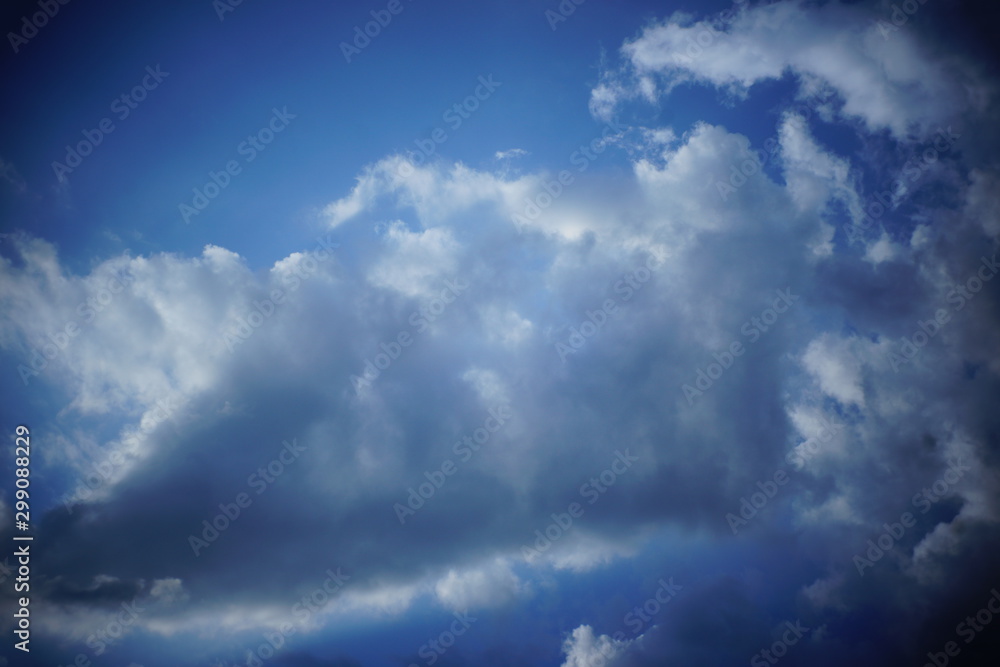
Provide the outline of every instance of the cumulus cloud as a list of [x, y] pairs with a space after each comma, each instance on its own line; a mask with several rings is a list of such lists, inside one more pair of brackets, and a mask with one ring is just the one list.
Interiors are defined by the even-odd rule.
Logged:
[[798, 80], [802, 97], [814, 97], [829, 89], [839, 97], [838, 114], [861, 122], [871, 131], [888, 130], [901, 139], [911, 132], [926, 133], [968, 105], [981, 106], [989, 91], [968, 69], [932, 49], [908, 31], [901, 31], [885, 40], [870, 9], [829, 3], [817, 8], [795, 0], [768, 4], [742, 5], [717, 16], [695, 21], [691, 15], [680, 14], [646, 27], [638, 38], [626, 42], [621, 49], [628, 65], [622, 74], [612, 74], [592, 92], [591, 110], [602, 119], [610, 118], [620, 102], [631, 97], [654, 98], [653, 92], [668, 93], [682, 83], [705, 83], [743, 97], [754, 84], [791, 75]]
[[802, 361], [808, 370], [818, 380], [823, 392], [845, 404], [862, 405], [864, 398], [860, 373], [860, 363], [850, 349], [850, 341], [832, 339], [827, 334], [811, 343], [807, 348]]
[[[208, 244], [199, 254], [115, 254], [79, 273], [43, 238], [15, 237], [0, 258], [0, 346], [31, 386], [48, 388], [59, 406], [37, 431], [54, 500], [45, 508], [40, 537], [61, 547], [39, 553], [39, 631], [63, 641], [84, 638], [130, 599], [150, 606], [133, 631], [197, 642], [210, 635], [230, 641], [279, 626], [339, 567], [351, 577], [301, 622], [304, 635], [420, 617], [428, 608], [503, 614], [525, 609], [559, 619], [565, 667], [611, 664], [696, 664], [724, 644], [734, 660], [754, 655], [794, 613], [819, 630], [795, 650], [817, 665], [852, 653], [847, 611], [872, 606], [888, 638], [908, 637], [974, 596], [997, 540], [996, 396], [999, 366], [995, 168], [966, 155], [970, 137], [922, 178], [923, 197], [898, 210], [860, 250], [834, 231], [861, 219], [865, 191], [886, 171], [883, 152], [910, 155], [912, 136], [964, 112], [974, 80], [912, 34], [884, 41], [856, 7], [779, 2], [700, 21], [680, 15], [652, 24], [623, 46], [624, 69], [607, 74], [591, 95], [591, 110], [606, 119], [632, 98], [653, 106], [688, 83], [707, 83], [744, 98], [759, 83], [792, 75], [802, 98], [827, 100], [818, 120], [781, 108], [770, 165], [728, 181], [755, 154], [750, 138], [716, 123], [635, 128], [607, 145], [634, 149], [618, 182], [583, 176], [524, 228], [515, 220], [552, 174], [512, 175], [443, 160], [420, 165], [394, 154], [360, 168], [356, 182], [330, 194], [318, 241], [254, 271], [235, 250]], [[609, 629], [643, 598], [564, 591], [651, 563], [690, 570], [683, 598], [624, 640]], [[919, 519], [890, 554], [859, 575], [855, 558], [906, 510]], [[765, 492], [768, 498], [734, 537], [725, 516]], [[833, 126], [873, 142], [856, 151], [835, 150], [827, 141]], [[768, 573], [768, 587], [727, 574], [750, 562]], [[963, 475], [933, 490], [959, 464]], [[635, 461], [623, 470], [616, 462], [625, 450]]]
[[503, 207], [517, 207], [522, 197], [528, 194], [535, 180], [527, 177], [511, 181], [497, 178], [491, 174], [474, 170], [459, 163], [449, 166], [438, 163], [418, 165], [408, 158], [395, 155], [383, 159], [365, 169], [349, 194], [328, 205], [325, 209], [331, 227], [337, 227], [385, 198], [393, 199], [400, 204], [414, 208], [421, 222], [429, 224], [445, 219], [460, 211], [465, 211], [478, 204], [492, 204]]
[[[232, 251], [212, 246], [195, 258], [162, 255], [112, 258], [83, 277], [68, 273], [51, 246], [36, 238], [19, 243], [19, 263], [4, 260], [6, 298], [14, 314], [44, 301], [49, 307], [40, 317], [4, 320], [4, 346], [25, 355], [35, 341], [60, 327], [118, 269], [135, 277], [35, 381], [64, 384], [71, 398], [60, 443], [77, 474], [85, 473], [140, 428], [144, 445], [101, 491], [55, 513], [47, 528], [67, 546], [50, 564], [85, 577], [148, 570], [154, 598], [169, 602], [148, 626], [173, 632], [194, 626], [168, 618], [176, 612], [209, 624], [218, 605], [239, 605], [241, 629], [281, 617], [283, 591], [303, 592], [325, 568], [341, 564], [357, 578], [329, 609], [404, 612], [425, 591], [450, 608], [485, 606], [521, 599], [528, 584], [502, 559], [471, 567], [450, 557], [476, 545], [498, 557], [515, 553], [573, 500], [586, 508], [579, 527], [535, 564], [582, 574], [637, 553], [651, 521], [725, 531], [722, 515], [793, 447], [822, 429], [824, 399], [861, 412], [846, 426], [860, 444], [833, 439], [796, 480], [808, 490], [795, 504], [803, 522], [880, 523], [882, 502], [864, 489], [865, 480], [910, 439], [942, 430], [911, 413], [908, 429], [888, 426], [901, 414], [929, 404], [947, 412], [977, 390], [977, 382], [952, 384], [947, 395], [903, 379], [909, 374], [952, 376], [962, 364], [949, 343], [975, 328], [975, 317], [956, 321], [899, 375], [885, 362], [891, 343], [841, 335], [836, 313], [851, 311], [854, 327], [889, 340], [912, 332], [938, 295], [936, 282], [921, 280], [911, 267], [902, 288], [895, 273], [877, 273], [864, 258], [814, 253], [814, 243], [825, 234], [826, 203], [853, 198], [847, 163], [826, 155], [792, 117], [781, 140], [790, 176], [783, 183], [762, 172], [724, 201], [705, 183], [746, 154], [746, 138], [704, 123], [634, 165], [636, 218], [618, 218], [618, 233], [605, 234], [610, 221], [578, 208], [576, 218], [604, 239], [599, 247], [562, 235], [517, 233], [508, 199], [534, 177], [512, 180], [462, 167], [421, 167], [416, 184], [393, 186], [381, 166], [363, 174], [356, 213], [383, 219], [380, 234], [345, 264], [328, 237], [256, 274]], [[196, 558], [188, 540], [242, 490], [250, 475], [279, 456], [283, 441], [295, 438], [305, 447], [301, 465], [291, 464], [237, 522]], [[264, 560], [290, 551], [256, 537], [281, 516], [293, 524], [317, 521], [354, 537], [346, 542], [289, 530], [296, 565], [276, 579], [246, 586], [255, 565], [236, 556], [248, 548]], [[402, 527], [391, 508], [426, 479], [409, 471], [438, 470], [449, 457], [462, 468]], [[680, 389], [736, 340], [747, 350], [692, 407]], [[616, 449], [627, 446], [642, 462], [590, 505], [579, 489], [611, 465]], [[514, 416], [465, 462], [453, 447], [499, 405], [509, 405]], [[412, 335], [363, 395], [355, 394], [350, 379], [404, 331]], [[556, 346], [609, 298], [616, 307], [598, 332], [562, 359]], [[96, 539], [119, 545], [124, 536], [140, 535], [159, 547], [139, 565], [121, 548], [97, 555], [86, 546]], [[95, 411], [115, 418], [119, 431], [109, 437], [68, 438], [78, 418]], [[785, 288], [799, 299], [776, 323], [752, 325]], [[467, 281], [469, 290], [437, 313], [425, 308], [449, 280]], [[155, 529], [139, 509], [180, 488], [198, 489], [165, 506]], [[954, 271], [944, 248], [929, 248], [921, 260], [927, 276]], [[919, 561], [958, 549], [958, 533], [926, 542]], [[883, 311], [855, 309], [874, 290], [909, 308]], [[789, 421], [721, 420], [735, 410], [744, 415], [788, 412]], [[825, 488], [822, 475], [846, 467], [854, 471], [835, 489]], [[169, 420], [152, 416], [158, 401], [174, 401]], [[547, 259], [528, 268], [514, 259], [530, 251]], [[843, 456], [846, 447], [862, 452], [867, 471]], [[445, 539], [425, 539], [444, 526], [465, 526]], [[966, 219], [962, 228], [970, 240], [980, 233], [980, 222]], [[475, 229], [464, 222], [461, 210], [479, 211]], [[930, 457], [920, 469], [929, 475], [945, 458]], [[263, 405], [278, 406], [278, 417], [259, 419]], [[839, 274], [835, 292], [817, 274]], [[405, 564], [390, 557], [395, 548], [412, 554]], [[988, 313], [993, 298], [982, 295], [976, 305]], [[420, 223], [416, 229], [399, 220], [412, 212]], [[993, 359], [980, 335], [979, 358]], [[282, 303], [259, 305], [282, 289]], [[739, 427], [742, 449], [729, 449]], [[983, 497], [971, 478], [968, 493]], [[968, 520], [992, 521], [982, 512]]]
[[620, 663], [615, 658], [621, 655], [631, 642], [615, 640], [606, 635], [595, 636], [593, 629], [587, 625], [583, 625], [573, 630], [572, 634], [565, 640], [563, 651], [566, 657], [561, 667], [599, 667], [603, 665], [616, 665]]
[[477, 567], [460, 570], [452, 569], [435, 585], [435, 592], [441, 603], [455, 610], [473, 609], [503, 605], [528, 593], [526, 586], [512, 570], [509, 562], [503, 559], [497, 559], [490, 563]]

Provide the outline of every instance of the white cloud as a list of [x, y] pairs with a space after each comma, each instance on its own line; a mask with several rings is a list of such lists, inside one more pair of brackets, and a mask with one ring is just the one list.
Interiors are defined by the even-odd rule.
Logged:
[[817, 379], [823, 392], [846, 405], [864, 405], [864, 391], [862, 386], [861, 365], [852, 349], [854, 341], [825, 334], [810, 343], [803, 357], [805, 368]]
[[[811, 135], [804, 119], [796, 114], [786, 114], [780, 127], [779, 136], [785, 177], [788, 191], [799, 211], [822, 210], [832, 201], [839, 201], [844, 205], [855, 223], [860, 223], [864, 215], [860, 198], [854, 185], [849, 162], [822, 149]], [[832, 252], [832, 247], [827, 246], [825, 254]]]
[[435, 594], [441, 603], [453, 610], [477, 609], [504, 606], [512, 601], [528, 595], [530, 591], [515, 573], [506, 559], [498, 558], [491, 562], [467, 569], [452, 569], [435, 584]]
[[870, 242], [866, 247], [864, 258], [867, 261], [876, 264], [893, 260], [899, 255], [901, 250], [898, 245], [893, 242], [885, 231], [879, 238]]
[[150, 596], [156, 600], [161, 601], [165, 604], [171, 604], [175, 602], [182, 601], [188, 597], [184, 589], [182, 581], [176, 578], [170, 578], [168, 579], [159, 579], [154, 581], [150, 590]]
[[563, 646], [563, 651], [566, 657], [561, 667], [613, 667], [631, 644], [632, 640], [618, 641], [606, 635], [595, 636], [593, 629], [588, 625], [582, 625], [573, 630], [571, 636], [566, 639]]
[[406, 296], [427, 298], [431, 297], [432, 288], [439, 287], [442, 281], [454, 275], [457, 267], [457, 256], [461, 247], [448, 229], [437, 228], [416, 232], [410, 232], [402, 222], [395, 222], [384, 228], [383, 237], [388, 249], [383, 258], [373, 265], [368, 276], [369, 281], [375, 286], [394, 290]]
[[514, 148], [502, 151], [497, 151], [495, 154], [495, 159], [502, 160], [526, 156], [530, 154], [528, 151], [520, 148]]
[[[863, 257], [837, 251], [828, 219], [838, 202], [856, 214], [855, 166], [823, 145], [797, 116], [789, 114], [779, 130], [783, 178], [759, 171], [724, 198], [716, 185], [747, 159], [748, 139], [714, 124], [698, 123], [681, 135], [670, 128], [643, 128], [622, 187], [582, 179], [519, 235], [510, 219], [548, 176], [536, 173], [515, 179], [457, 164], [414, 165], [393, 155], [362, 171], [355, 188], [326, 208], [331, 227], [371, 218], [381, 235], [355, 242], [350, 262], [326, 261], [292, 293], [288, 283], [309, 267], [309, 254], [293, 253], [256, 275], [236, 252], [212, 245], [190, 259], [170, 254], [114, 257], [78, 277], [69, 273], [49, 243], [17, 240], [18, 260], [0, 260], [0, 345], [16, 358], [75, 315], [76, 308], [119, 268], [134, 273], [133, 281], [36, 380], [67, 391], [69, 408], [53, 418], [49, 463], [84, 472], [141, 431], [139, 454], [68, 521], [54, 523], [69, 554], [105, 539], [121, 539], [146, 516], [138, 500], [234, 478], [240, 491], [247, 474], [273, 458], [282, 438], [300, 437], [311, 457], [210, 549], [226, 571], [149, 551], [155, 562], [130, 563], [127, 549], [107, 549], [109, 573], [157, 571], [151, 594], [163, 603], [140, 627], [159, 633], [235, 633], [280, 622], [302, 587], [303, 570], [326, 567], [334, 557], [361, 570], [352, 586], [309, 622], [319, 628], [334, 615], [400, 616], [427, 599], [454, 608], [519, 601], [550, 567], [574, 578], [638, 552], [646, 526], [725, 530], [720, 519], [754, 483], [780, 466], [785, 444], [821, 434], [829, 398], [859, 417], [848, 430], [825, 442], [797, 481], [794, 522], [820, 532], [826, 524], [878, 526], [905, 492], [872, 484], [869, 475], [903, 468], [893, 481], [922, 479], [896, 458], [976, 395], [962, 355], [996, 373], [996, 333], [958, 316], [905, 376], [892, 373], [884, 359], [909, 303], [933, 303], [969, 270], [952, 249], [980, 241], [995, 207], [990, 171], [977, 172], [954, 193], [965, 204], [945, 230], [953, 246], [926, 237], [903, 262], [890, 261], [903, 251], [876, 240]], [[752, 83], [789, 67], [774, 49], [796, 46], [798, 4], [749, 10], [685, 71], [725, 86]], [[643, 463], [616, 482], [592, 512], [523, 571], [507, 560], [608, 465], [617, 447], [631, 447]], [[452, 444], [482, 424], [486, 409], [509, 401], [516, 416], [403, 527], [396, 524], [391, 507], [454, 454]], [[350, 377], [400, 332], [412, 330], [408, 316], [457, 272], [473, 286], [444, 313], [433, 334], [420, 337], [386, 368], [362, 397], [351, 391]], [[803, 297], [718, 378], [696, 406], [688, 406], [680, 389], [734, 341], [749, 342], [740, 329], [787, 287]], [[962, 526], [995, 521], [990, 482], [970, 478], [962, 518], [920, 547], [920, 566], [968, 542]], [[638, 94], [675, 62], [659, 52], [689, 28], [679, 24], [661, 32], [651, 27], [629, 52], [648, 71]], [[567, 665], [592, 665], [601, 651], [619, 656], [626, 646], [581, 626], [566, 643]], [[185, 531], [194, 529], [235, 489], [226, 486], [217, 498], [187, 497], [158, 510]], [[223, 335], [276, 287], [289, 290], [288, 298], [230, 353]], [[235, 600], [220, 573], [252, 581], [259, 564], [238, 554], [278, 557], [294, 558], [281, 583], [247, 585]], [[564, 363], [554, 348], [609, 298], [618, 308]], [[257, 537], [291, 506], [304, 524], [329, 526], [326, 532], [288, 530], [287, 543], [271, 544]], [[890, 85], [873, 98], [844, 106], [879, 127], [881, 106], [910, 105], [915, 92], [896, 98]], [[638, 287], [623, 289], [652, 256], [663, 261]], [[63, 634], [81, 631], [89, 613], [67, 612]], [[810, 588], [816, 600], [839, 600], [833, 583]], [[153, 411], [160, 400], [173, 401], [174, 416], [164, 420]], [[842, 47], [819, 39], [815, 49], [829, 57]], [[896, 268], [917, 274], [907, 281], [885, 274]], [[904, 81], [911, 73], [890, 68], [884, 76]], [[816, 482], [825, 474], [839, 481], [833, 489]], [[754, 54], [771, 58], [744, 65], [741, 57]], [[802, 69], [802, 85], [823, 83]], [[96, 414], [111, 435], [85, 421]], [[774, 35], [777, 46], [749, 42]]]
[[523, 199], [531, 193], [536, 184], [536, 178], [524, 177], [514, 180], [506, 180], [492, 174], [471, 169], [459, 163], [447, 167], [439, 163], [417, 165], [403, 156], [390, 156], [367, 168], [358, 178], [358, 183], [348, 195], [324, 208], [331, 227], [335, 227], [374, 207], [379, 199], [385, 197], [394, 198], [396, 206], [412, 207], [425, 225], [438, 224], [457, 213], [488, 202], [505, 212], [519, 211], [523, 206]]
[[978, 222], [986, 235], [994, 238], [1000, 235], [1000, 177], [996, 172], [976, 169], [970, 173], [971, 183], [966, 199], [964, 214], [970, 219]]
[[537, 568], [547, 566], [559, 570], [567, 570], [578, 574], [588, 572], [608, 565], [618, 559], [631, 557], [638, 553], [641, 539], [637, 537], [627, 541], [617, 538], [609, 538], [585, 532], [582, 528], [575, 528], [572, 533], [563, 536], [552, 544], [546, 551], [532, 554], [526, 559], [527, 563]]
[[887, 41], [878, 31], [873, 16], [860, 8], [831, 3], [817, 9], [795, 0], [756, 5], [731, 15], [728, 20], [706, 19], [694, 22], [684, 14], [646, 28], [641, 35], [621, 48], [631, 68], [622, 78], [612, 75], [592, 92], [591, 107], [597, 117], [607, 118], [624, 98], [647, 91], [649, 75], [658, 76], [663, 93], [684, 82], [706, 83], [742, 96], [755, 83], [794, 73], [798, 78], [805, 98], [827, 90], [833, 90], [842, 101], [842, 115], [860, 120], [872, 131], [887, 129], [900, 139], [915, 130], [923, 134], [986, 94], [970, 73], [955, 62], [937, 58], [909, 31], [898, 31]]

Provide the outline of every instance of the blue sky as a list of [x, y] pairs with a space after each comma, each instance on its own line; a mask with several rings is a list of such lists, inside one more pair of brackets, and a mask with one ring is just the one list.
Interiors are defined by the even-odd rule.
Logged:
[[[998, 546], [998, 294], [997, 72], [986, 12], [967, 2], [494, 2], [261, 3], [43, 3], [5, 7], [4, 101], [0, 111], [0, 362], [11, 454], [0, 467], [0, 538], [16, 544], [15, 438], [18, 425], [31, 430], [31, 653], [17, 649], [11, 614], [4, 614], [0, 665], [14, 665], [537, 666], [922, 664], [940, 653], [952, 664], [981, 664], [997, 647], [995, 551]], [[8, 556], [0, 573], [4, 609], [20, 607]], [[373, 36], [344, 57], [365, 25]]]
[[[595, 3], [552, 30], [546, 20], [526, 21], [525, 16], [540, 14], [537, 2], [470, 10], [459, 3], [437, 3], [412, 11], [411, 3], [348, 65], [338, 44], [353, 39], [353, 28], [370, 21], [375, 5], [333, 9], [326, 3], [306, 4], [292, 13], [281, 7], [240, 5], [219, 20], [210, 3], [198, 2], [164, 9], [107, 7], [90, 15], [53, 22], [17, 54], [16, 62], [32, 60], [13, 71], [13, 89], [31, 89], [33, 103], [7, 109], [6, 123], [24, 128], [20, 142], [13, 139], [10, 153], [19, 157], [25, 177], [48, 178], [52, 162], [87, 128], [109, 114], [110, 101], [139, 82], [146, 66], [159, 64], [170, 76], [83, 167], [73, 175], [71, 209], [116, 229], [139, 216], [149, 224], [136, 230], [153, 248], [164, 242], [191, 252], [214, 240], [236, 245], [259, 266], [269, 264], [272, 256], [256, 254], [280, 241], [288, 252], [296, 247], [286, 225], [265, 224], [274, 219], [297, 221], [299, 244], [309, 239], [310, 212], [325, 202], [334, 183], [350, 183], [359, 167], [392, 152], [413, 149], [413, 142], [443, 124], [442, 113], [474, 91], [478, 76], [492, 74], [504, 84], [501, 93], [442, 146], [450, 159], [488, 165], [497, 149], [531, 144], [530, 166], [554, 163], [592, 135], [594, 125], [586, 106], [601, 49], [612, 50], [645, 18], [656, 17], [656, 3], [632, 3], [628, 15]], [[298, 115], [293, 130], [273, 147], [272, 165], [247, 174], [199, 222], [204, 232], [186, 228], [167, 201], [179, 200], [229, 157], [241, 140], [261, 127], [275, 105]], [[97, 225], [85, 225], [77, 241], [110, 251]], [[48, 138], [45, 147], [28, 138], [40, 134]], [[277, 163], [298, 165], [295, 171], [277, 168]], [[273, 230], [270, 238], [246, 233]], [[100, 55], [89, 45], [101, 43]]]

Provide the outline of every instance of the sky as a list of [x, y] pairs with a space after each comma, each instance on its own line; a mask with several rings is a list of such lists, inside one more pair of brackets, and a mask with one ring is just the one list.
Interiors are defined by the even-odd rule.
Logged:
[[998, 57], [987, 3], [947, 0], [852, 2], [677, 2], [580, 0], [301, 2], [210, 0], [141, 3], [38, 0], [4, 5], [0, 121], [0, 430], [7, 444], [0, 460], [0, 667], [415, 667], [432, 666], [627, 667], [673, 665], [984, 665], [1000, 652], [1000, 353]]

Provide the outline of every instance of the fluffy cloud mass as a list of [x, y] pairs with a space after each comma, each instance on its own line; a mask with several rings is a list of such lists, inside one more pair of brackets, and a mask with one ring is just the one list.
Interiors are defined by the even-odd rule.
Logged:
[[[287, 637], [273, 664], [384, 664], [370, 652], [393, 627], [407, 628], [393, 663], [424, 662], [443, 645], [476, 664], [642, 665], [743, 663], [768, 650], [796, 665], [881, 664], [917, 659], [955, 639], [955, 625], [988, 603], [1000, 533], [997, 398], [1000, 378], [999, 173], [980, 145], [995, 141], [993, 83], [976, 65], [912, 28], [881, 35], [877, 9], [783, 1], [698, 18], [681, 12], [647, 24], [608, 61], [589, 97], [595, 121], [616, 123], [599, 147], [623, 156], [627, 167], [615, 176], [568, 161], [522, 172], [394, 153], [359, 167], [356, 183], [340, 183], [322, 205], [315, 241], [258, 269], [234, 250], [207, 244], [199, 253], [123, 252], [80, 269], [54, 243], [32, 235], [11, 237], [0, 258], [0, 337], [11, 389], [38, 397], [33, 482], [42, 489], [33, 588], [35, 631], [62, 660], [97, 643], [159, 647], [170, 664], [239, 663], [274, 631]], [[761, 87], [787, 85], [760, 125], [740, 132], [713, 118], [667, 127], [656, 114], [693, 89], [717, 95], [721, 106], [751, 106]], [[966, 656], [997, 644], [991, 628], [962, 650]], [[140, 607], [117, 640], [111, 629], [128, 605]], [[683, 585], [667, 604], [660, 593], [667, 576]]]

